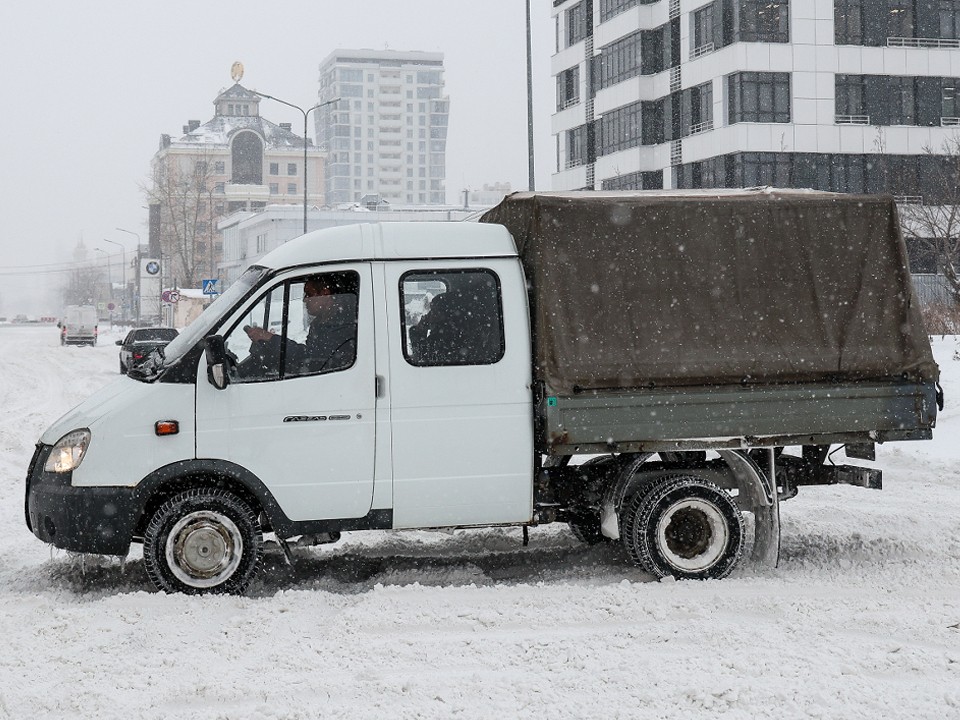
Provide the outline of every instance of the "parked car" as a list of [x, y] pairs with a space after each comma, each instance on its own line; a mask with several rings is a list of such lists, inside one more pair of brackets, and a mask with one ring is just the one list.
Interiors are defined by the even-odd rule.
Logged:
[[123, 340], [115, 341], [120, 348], [119, 354], [120, 372], [125, 375], [129, 369], [139, 366], [149, 355], [155, 349], [164, 347], [178, 335], [178, 331], [172, 328], [160, 327], [150, 327], [132, 329]]

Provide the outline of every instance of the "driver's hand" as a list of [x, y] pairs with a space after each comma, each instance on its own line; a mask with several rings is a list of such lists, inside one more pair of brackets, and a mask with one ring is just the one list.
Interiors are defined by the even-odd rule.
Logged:
[[272, 332], [260, 327], [254, 327], [253, 326], [244, 328], [251, 341], [255, 342], [262, 341], [268, 341], [276, 335]]

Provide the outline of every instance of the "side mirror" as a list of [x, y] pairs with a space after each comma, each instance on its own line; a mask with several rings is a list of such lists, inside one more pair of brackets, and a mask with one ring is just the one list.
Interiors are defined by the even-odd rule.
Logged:
[[121, 346], [123, 345], [123, 340], [116, 340], [114, 345]]
[[228, 357], [226, 351], [223, 337], [218, 335], [212, 335], [205, 338], [205, 357], [207, 364], [208, 381], [219, 390], [225, 389], [229, 382], [227, 372]]

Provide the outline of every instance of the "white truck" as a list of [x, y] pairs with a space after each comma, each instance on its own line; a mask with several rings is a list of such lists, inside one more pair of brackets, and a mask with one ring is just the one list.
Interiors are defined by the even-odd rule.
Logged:
[[96, 308], [91, 305], [68, 305], [64, 310], [62, 318], [58, 324], [61, 345], [75, 344], [79, 345], [88, 344], [92, 346], [96, 345], [98, 334], [98, 314]]
[[58, 420], [40, 437], [26, 481], [26, 524], [38, 538], [66, 550], [124, 556], [140, 541], [147, 573], [159, 589], [173, 593], [242, 592], [262, 565], [264, 534], [272, 533], [281, 545], [335, 542], [344, 530], [523, 526], [565, 521], [584, 542], [622, 541], [631, 560], [656, 576], [719, 579], [732, 571], [748, 546], [756, 560], [775, 564], [779, 545], [779, 501], [794, 496], [800, 486], [841, 482], [878, 488], [881, 471], [828, 462], [830, 446], [844, 445], [848, 456], [871, 459], [875, 442], [930, 438], [942, 396], [928, 340], [918, 318], [893, 199], [779, 190], [710, 193], [515, 193], [476, 223], [364, 223], [309, 233], [276, 249], [250, 269], [165, 349]]

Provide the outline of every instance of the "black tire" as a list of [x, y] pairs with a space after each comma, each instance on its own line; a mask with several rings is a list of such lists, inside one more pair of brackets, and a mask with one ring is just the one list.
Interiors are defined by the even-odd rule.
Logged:
[[717, 579], [725, 577], [732, 571], [742, 556], [744, 539], [742, 516], [732, 497], [715, 484], [691, 475], [675, 475], [655, 481], [628, 501], [621, 515], [621, 538], [632, 561], [657, 577], [673, 576], [679, 579]]
[[[590, 510], [581, 510], [570, 515], [568, 519], [569, 526], [574, 536], [584, 544], [594, 545], [611, 540], [601, 533], [601, 520], [599, 512], [594, 512]], [[610, 454], [591, 458], [584, 462], [581, 467], [612, 465], [616, 462], [616, 458]]]
[[215, 593], [242, 594], [262, 564], [263, 538], [256, 513], [242, 500], [231, 492], [220, 489], [193, 489], [178, 494], [159, 507], [150, 520], [144, 534], [143, 550], [145, 567], [150, 578], [158, 589], [170, 593], [200, 594]]
[[595, 545], [610, 540], [602, 534], [600, 516], [593, 514], [577, 514], [569, 518], [568, 523], [573, 535], [582, 542], [589, 545]]
[[127, 373], [127, 368], [121, 360], [120, 363], [120, 373], [126, 375]]

